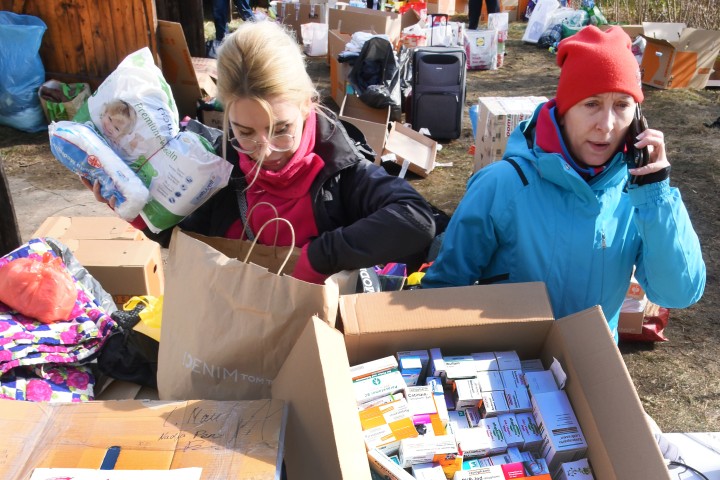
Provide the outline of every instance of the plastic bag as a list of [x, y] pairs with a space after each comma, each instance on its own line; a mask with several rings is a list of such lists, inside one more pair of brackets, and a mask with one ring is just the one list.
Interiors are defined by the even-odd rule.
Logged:
[[233, 165], [216, 154], [213, 146], [201, 136], [189, 131], [179, 133], [147, 162], [139, 172], [145, 185], [149, 185], [151, 199], [145, 206], [140, 213], [151, 231], [158, 233], [175, 225], [205, 202], [221, 188], [227, 185]]
[[73, 279], [59, 258], [46, 255], [40, 259], [24, 257], [13, 260], [0, 267], [0, 301], [25, 316], [47, 324], [56, 322], [69, 320], [78, 295]]
[[45, 23], [39, 18], [28, 15], [20, 15], [6, 11], [0, 11], [0, 82], [0, 123], [26, 132], [37, 132], [45, 130], [47, 126], [37, 93], [40, 86], [45, 81], [45, 71], [39, 52], [43, 36], [47, 28]]
[[467, 70], [493, 70], [497, 69], [497, 57], [498, 53], [497, 42], [497, 30], [467, 30], [465, 33], [465, 47], [467, 59]]
[[115, 152], [136, 171], [144, 164], [179, 132], [179, 114], [170, 88], [161, 71], [155, 64], [150, 50], [146, 47], [127, 56], [103, 82], [88, 100], [85, 108], [80, 111], [74, 120], [80, 122], [90, 120]]
[[355, 61], [347, 79], [358, 94], [361, 101], [367, 105], [376, 108], [383, 108], [389, 106], [401, 106], [399, 65], [392, 45], [386, 38], [375, 36], [365, 42], [359, 56]]
[[80, 83], [68, 84], [60, 82], [56, 80], [49, 80], [40, 87], [38, 93], [45, 116], [48, 122], [64, 120], [72, 120], [75, 115], [79, 110], [90, 95], [90, 86], [86, 83]]
[[117, 155], [97, 133], [93, 128], [87, 125], [66, 121], [52, 123], [49, 128], [50, 148], [55, 157], [66, 167], [86, 179], [92, 184], [98, 179], [101, 186], [101, 195], [106, 199], [116, 198], [115, 211], [124, 219], [128, 221], [135, 219], [150, 198], [149, 192], [138, 177]]
[[311, 22], [313, 23], [301, 24], [301, 34], [303, 42], [305, 54], [309, 56], [323, 56], [328, 54], [328, 24], [324, 23]]
[[123, 310], [128, 311], [132, 311], [136, 309], [138, 305], [145, 305], [139, 312], [139, 321], [133, 328], [150, 337], [159, 342], [162, 323], [162, 316], [163, 296], [156, 297], [150, 296], [142, 296], [140, 297], [133, 297], [123, 305]]
[[123, 310], [116, 310], [111, 316], [118, 323], [118, 327], [106, 341], [97, 359], [99, 370], [109, 376], [116, 379], [135, 383], [157, 389], [157, 372], [159, 345], [158, 339], [147, 335], [141, 331], [141, 326], [150, 313], [150, 317], [157, 316], [156, 297], [134, 297], [123, 306]]

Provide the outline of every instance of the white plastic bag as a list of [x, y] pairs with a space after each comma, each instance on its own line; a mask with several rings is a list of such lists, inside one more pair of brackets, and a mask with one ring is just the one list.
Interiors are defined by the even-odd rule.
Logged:
[[537, 43], [542, 34], [546, 31], [550, 24], [553, 13], [561, 6], [557, 0], [538, 0], [537, 4], [533, 10], [522, 38], [523, 42], [533, 43]]
[[509, 16], [508, 12], [501, 12], [497, 13], [492, 13], [488, 14], [488, 30], [497, 30], [497, 67], [501, 68], [504, 62], [505, 46], [508, 37], [509, 21]]
[[467, 58], [467, 70], [493, 70], [497, 69], [497, 57], [498, 53], [497, 42], [497, 30], [467, 30], [465, 33], [465, 47]]
[[313, 23], [301, 24], [301, 34], [303, 41], [305, 54], [309, 56], [323, 56], [328, 54], [328, 24], [323, 23], [311, 22]]
[[232, 167], [230, 163], [213, 153], [212, 146], [204, 139], [193, 132], [181, 132], [152, 157], [142, 169], [144, 175], [148, 175], [150, 193], [152, 198], [142, 211], [141, 215], [150, 230], [157, 233], [175, 225], [205, 202], [221, 188], [227, 185]]
[[147, 189], [136, 175], [96, 132], [93, 128], [87, 125], [69, 121], [52, 122], [49, 127], [50, 145], [51, 150], [55, 157], [66, 167], [92, 183], [99, 181], [101, 188], [100, 192], [103, 197], [108, 200], [115, 198], [115, 210], [124, 220], [131, 221], [138, 215], [149, 199], [149, 193]]
[[150, 50], [146, 47], [127, 56], [103, 82], [88, 100], [88, 109], [90, 118], [97, 129], [121, 158], [137, 172], [137, 164], [142, 164], [179, 133], [179, 115], [170, 87], [164, 78], [161, 71], [155, 64]]

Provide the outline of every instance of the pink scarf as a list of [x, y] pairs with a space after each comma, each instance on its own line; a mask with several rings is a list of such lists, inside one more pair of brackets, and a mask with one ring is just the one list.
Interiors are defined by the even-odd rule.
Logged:
[[[251, 185], [246, 193], [249, 213], [253, 206], [261, 202], [268, 202], [277, 209], [279, 217], [287, 220], [292, 224], [295, 234], [295, 246], [302, 247], [318, 234], [313, 212], [309, 189], [325, 162], [314, 152], [316, 128], [316, 113], [312, 110], [305, 122], [299, 147], [289, 162], [282, 170], [275, 172], [261, 168], [256, 179], [256, 163], [245, 154], [239, 153], [239, 166], [246, 177], [246, 181]], [[282, 246], [292, 245], [292, 238], [288, 226], [283, 222], [273, 222], [263, 229], [258, 238], [261, 244], [270, 245], [276, 244], [276, 232], [278, 232], [277, 245]], [[261, 205], [253, 211], [248, 221], [251, 230], [257, 236], [262, 226], [269, 220], [275, 218], [275, 214], [269, 206]], [[226, 236], [232, 236], [230, 230]]]

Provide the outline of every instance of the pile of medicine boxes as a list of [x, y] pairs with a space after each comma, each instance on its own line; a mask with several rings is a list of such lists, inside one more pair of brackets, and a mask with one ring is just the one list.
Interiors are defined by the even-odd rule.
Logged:
[[539, 359], [521, 360], [515, 351], [484, 352], [458, 356], [444, 356], [438, 347], [427, 350], [405, 351], [354, 366], [350, 369], [364, 437], [372, 469], [386, 477], [433, 480], [502, 480], [507, 478], [564, 479], [570, 471], [575, 479], [593, 479], [586, 456], [587, 445], [567, 395], [563, 389], [565, 375], [557, 362], [547, 371]]

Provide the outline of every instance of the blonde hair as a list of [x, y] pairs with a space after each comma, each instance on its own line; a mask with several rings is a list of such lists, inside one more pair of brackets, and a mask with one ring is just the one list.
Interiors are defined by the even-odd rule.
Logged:
[[225, 109], [225, 133], [227, 134], [227, 113], [233, 102], [239, 99], [249, 99], [257, 101], [266, 111], [273, 125], [272, 112], [268, 101], [276, 99], [297, 104], [305, 117], [309, 112], [308, 107], [312, 108], [318, 103], [319, 95], [312, 80], [307, 72], [305, 61], [301, 48], [292, 34], [279, 24], [267, 20], [257, 22], [246, 22], [224, 40], [219, 50], [217, 66], [218, 72], [218, 99]]

